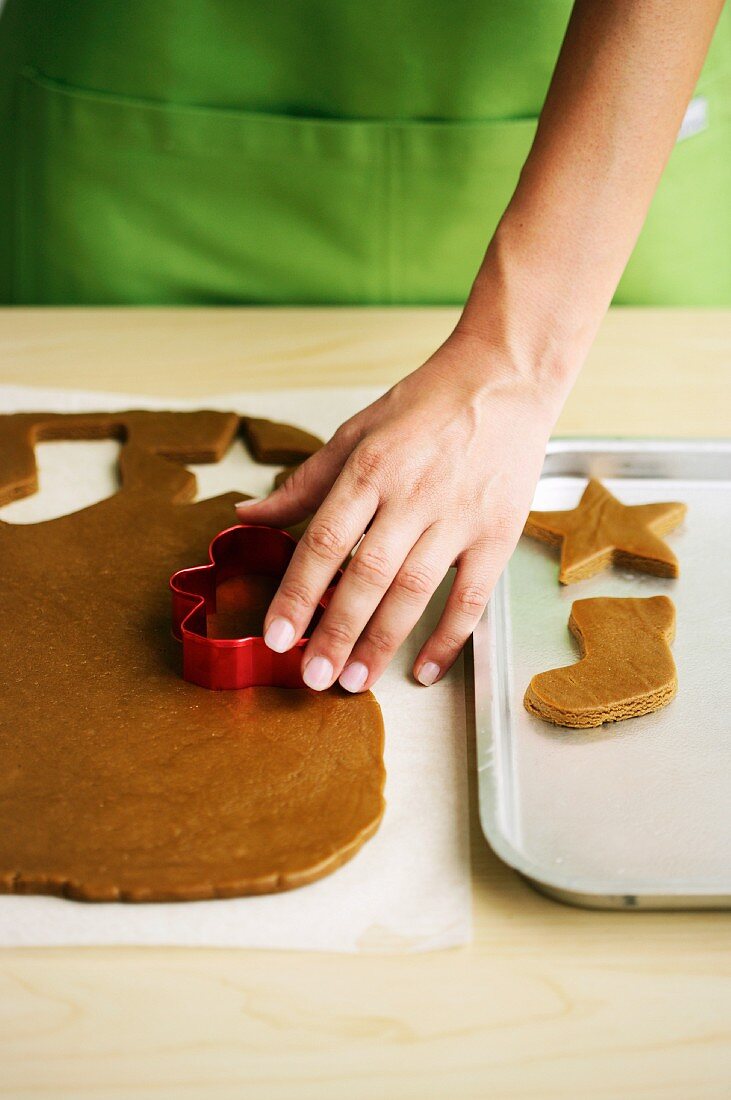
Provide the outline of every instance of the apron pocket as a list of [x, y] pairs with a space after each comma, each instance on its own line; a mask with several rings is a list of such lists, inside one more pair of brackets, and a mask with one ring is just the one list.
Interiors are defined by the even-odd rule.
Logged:
[[[296, 304], [462, 304], [487, 244], [512, 193], [536, 130], [536, 118], [457, 122], [330, 120], [173, 105], [83, 91], [29, 73], [23, 78], [13, 300], [26, 303], [137, 304], [291, 303]], [[731, 304], [731, 81], [723, 65], [702, 77], [696, 94], [708, 100], [708, 128], [676, 145], [615, 300], [635, 304]]]
[[278, 302], [376, 302], [379, 298], [384, 249], [382, 134], [371, 123], [339, 122], [154, 103], [77, 90], [32, 74], [24, 74], [22, 94], [22, 138], [19, 162], [15, 297], [20, 302], [112, 304]]
[[89, 92], [26, 72], [23, 82], [15, 301], [32, 303], [145, 304], [279, 303], [454, 303], [464, 301], [489, 239], [512, 192], [535, 131], [536, 119], [449, 122], [330, 120], [173, 105]]
[[390, 131], [388, 206], [390, 216], [388, 288], [391, 300], [411, 304], [463, 304], [491, 238], [515, 188], [536, 131], [537, 117], [470, 122], [397, 124]]

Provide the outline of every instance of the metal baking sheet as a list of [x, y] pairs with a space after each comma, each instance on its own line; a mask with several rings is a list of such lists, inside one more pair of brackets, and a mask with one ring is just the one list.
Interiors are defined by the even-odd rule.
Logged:
[[[577, 504], [588, 476], [598, 477], [626, 504], [679, 499], [689, 505], [685, 523], [666, 537], [680, 560], [681, 577], [673, 580], [613, 569], [567, 587], [559, 587], [557, 551], [523, 537], [473, 638], [480, 814], [484, 833], [497, 854], [545, 893], [576, 904], [605, 908], [731, 908], [731, 441], [555, 440], [550, 444], [533, 506], [540, 509], [565, 509]], [[667, 593], [676, 605], [677, 627], [673, 650], [679, 677], [679, 694], [667, 707], [646, 716], [583, 731], [551, 726], [525, 711], [522, 699], [532, 674], [578, 660], [578, 648], [567, 627], [572, 601], [591, 596], [646, 596]]]

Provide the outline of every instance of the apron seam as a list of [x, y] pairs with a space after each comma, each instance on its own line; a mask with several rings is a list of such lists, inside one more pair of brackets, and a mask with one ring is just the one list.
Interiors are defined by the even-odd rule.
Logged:
[[395, 215], [396, 201], [396, 179], [395, 162], [397, 154], [396, 127], [391, 125], [385, 128], [386, 146], [386, 167], [385, 180], [386, 206], [384, 224], [386, 243], [386, 260], [385, 281], [386, 297], [388, 304], [393, 304], [396, 297], [396, 251], [397, 247], [396, 238], [396, 219]]
[[29, 91], [24, 81], [19, 81], [18, 94], [18, 116], [16, 130], [16, 164], [13, 183], [15, 205], [14, 216], [14, 234], [15, 246], [11, 264], [11, 282], [13, 298], [17, 302], [33, 298], [33, 293], [29, 293], [28, 280], [28, 272], [33, 270], [33, 265], [29, 261], [28, 190], [29, 161], [25, 144], [30, 122], [30, 106], [28, 100]]

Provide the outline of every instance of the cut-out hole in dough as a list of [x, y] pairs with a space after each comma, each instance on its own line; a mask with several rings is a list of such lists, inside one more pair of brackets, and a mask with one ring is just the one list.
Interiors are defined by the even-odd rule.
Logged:
[[113, 439], [39, 442], [35, 447], [39, 486], [35, 493], [12, 502], [0, 508], [0, 520], [14, 524], [32, 524], [48, 521], [92, 505], [113, 495], [119, 488], [118, 466], [121, 443]]
[[[265, 496], [272, 490], [275, 476], [282, 467], [257, 464], [251, 456], [241, 438], [236, 438], [220, 462], [209, 464], [190, 464], [186, 467], [195, 475], [197, 482], [196, 500], [206, 500], [230, 491], [256, 497]], [[232, 512], [232, 524], [237, 521]]]
[[[35, 450], [40, 488], [35, 493], [0, 507], [0, 520], [14, 524], [30, 524], [43, 522], [81, 510], [114, 494], [121, 487], [118, 467], [121, 443], [113, 439], [95, 440], [58, 440], [36, 443]], [[196, 500], [205, 500], [231, 491], [256, 497], [267, 495], [273, 487], [275, 475], [283, 467], [263, 466], [255, 463], [241, 438], [235, 440], [222, 460], [217, 463], [191, 464], [187, 467], [195, 475], [197, 483]], [[232, 512], [232, 524], [237, 521]]]

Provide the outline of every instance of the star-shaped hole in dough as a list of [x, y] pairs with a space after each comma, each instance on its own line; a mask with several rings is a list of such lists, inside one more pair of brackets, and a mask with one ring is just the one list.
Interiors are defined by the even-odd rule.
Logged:
[[523, 533], [553, 546], [561, 546], [559, 583], [568, 584], [591, 577], [611, 564], [618, 565], [664, 577], [677, 577], [679, 573], [678, 561], [674, 553], [661, 537], [682, 522], [687, 510], [686, 505], [680, 502], [654, 503], [628, 506], [621, 503], [598, 480], [590, 479], [577, 508], [563, 511], [530, 511]]

